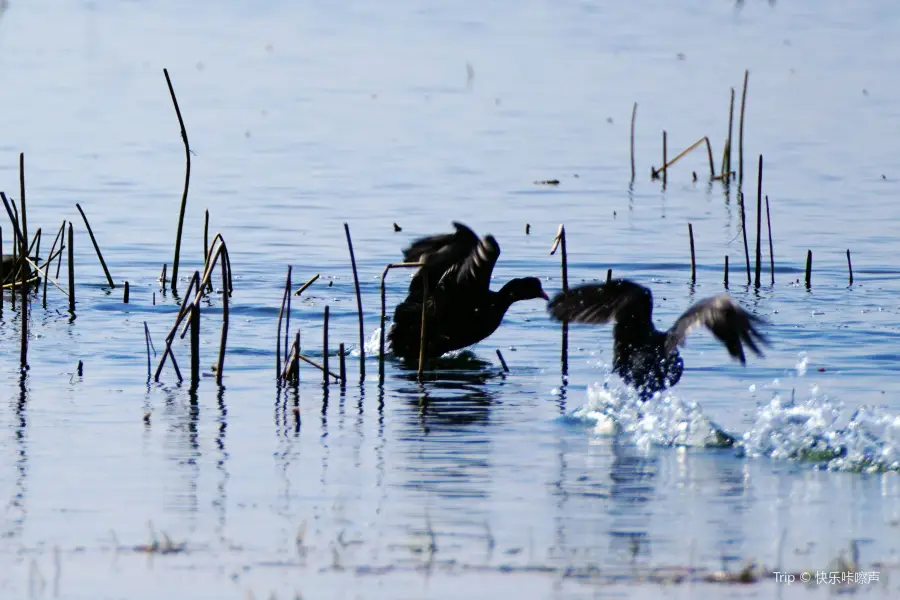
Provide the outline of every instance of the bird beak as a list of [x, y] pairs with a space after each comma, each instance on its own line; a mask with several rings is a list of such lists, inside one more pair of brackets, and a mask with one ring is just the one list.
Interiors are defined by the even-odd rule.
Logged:
[[548, 295], [545, 291], [542, 291], [541, 296], [542, 297], [547, 301], [551, 300], [550, 299]]

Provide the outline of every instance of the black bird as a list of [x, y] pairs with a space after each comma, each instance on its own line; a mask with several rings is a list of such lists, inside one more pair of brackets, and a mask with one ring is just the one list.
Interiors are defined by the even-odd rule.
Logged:
[[768, 343], [754, 326], [766, 323], [762, 319], [745, 311], [726, 294], [720, 295], [699, 301], [682, 314], [668, 331], [658, 331], [652, 323], [652, 295], [650, 290], [629, 280], [620, 279], [601, 284], [588, 284], [576, 287], [555, 296], [547, 306], [552, 318], [578, 323], [599, 324], [615, 321], [613, 369], [627, 384], [636, 388], [643, 399], [647, 399], [657, 392], [673, 386], [680, 380], [684, 366], [677, 347], [684, 345], [687, 335], [699, 326], [705, 326], [725, 345], [730, 355], [745, 364], [744, 343], [758, 356], [763, 355], [756, 343]]
[[415, 241], [404, 252], [404, 262], [423, 262], [412, 279], [407, 298], [396, 307], [388, 337], [393, 354], [407, 361], [418, 361], [421, 329], [423, 289], [427, 284], [426, 329], [425, 357], [438, 357], [449, 351], [462, 349], [485, 339], [497, 329], [511, 304], [517, 301], [540, 298], [549, 299], [536, 276], [509, 280], [498, 292], [490, 290], [491, 274], [501, 251], [496, 240], [491, 234], [481, 239], [467, 226], [454, 221], [455, 233], [425, 237]]

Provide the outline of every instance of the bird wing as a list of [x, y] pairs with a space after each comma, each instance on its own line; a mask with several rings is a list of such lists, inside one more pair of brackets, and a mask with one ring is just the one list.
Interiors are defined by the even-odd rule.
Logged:
[[766, 324], [764, 320], [746, 311], [725, 293], [717, 296], [700, 301], [683, 313], [668, 332], [666, 343], [666, 352], [671, 352], [677, 345], [684, 345], [687, 335], [702, 325], [706, 327], [723, 343], [732, 357], [739, 359], [743, 365], [746, 361], [743, 345], [745, 344], [758, 356], [763, 356], [757, 343], [768, 344], [766, 338], [756, 329], [755, 325]]
[[553, 318], [577, 323], [600, 324], [613, 320], [620, 323], [623, 319], [635, 320], [642, 324], [651, 324], [652, 314], [652, 295], [650, 290], [624, 278], [600, 284], [587, 284], [571, 288], [566, 292], [559, 293], [548, 303], [548, 310]]
[[415, 241], [404, 252], [404, 261], [409, 262], [420, 262], [424, 263], [414, 276], [410, 286], [410, 294], [421, 295], [422, 280], [427, 278], [429, 289], [433, 292], [440, 286], [451, 286], [457, 291], [475, 290], [488, 291], [492, 271], [501, 250], [492, 235], [480, 240], [471, 228], [454, 221], [455, 233], [430, 236]]

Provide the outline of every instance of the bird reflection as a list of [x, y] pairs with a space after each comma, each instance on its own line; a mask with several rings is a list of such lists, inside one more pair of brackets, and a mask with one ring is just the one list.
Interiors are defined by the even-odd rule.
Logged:
[[613, 521], [609, 532], [610, 538], [610, 551], [612, 555], [627, 555], [633, 559], [642, 554], [650, 554], [649, 523], [651, 510], [647, 506], [655, 491], [654, 485], [659, 469], [659, 459], [655, 456], [649, 456], [644, 452], [617, 439], [612, 443], [613, 459], [609, 474], [611, 482], [609, 511]]
[[485, 498], [489, 496], [492, 469], [491, 454], [493, 436], [489, 429], [491, 409], [496, 403], [506, 380], [495, 368], [478, 371], [446, 371], [430, 372], [428, 382], [417, 384], [415, 374], [398, 373], [396, 378], [409, 385], [400, 385], [397, 393], [408, 408], [399, 412], [400, 430], [397, 437], [403, 445], [405, 479], [400, 486], [455, 500], [462, 498]]

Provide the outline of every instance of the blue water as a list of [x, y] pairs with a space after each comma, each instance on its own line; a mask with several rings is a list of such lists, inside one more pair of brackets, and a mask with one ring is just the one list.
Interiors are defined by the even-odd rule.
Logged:
[[[836, 557], [858, 553], [858, 571], [881, 572], [880, 581], [851, 588], [861, 594], [894, 598], [900, 504], [900, 400], [895, 140], [900, 136], [899, 10], [888, 3], [663, 3], [423, 3], [67, 2], [9, 0], [0, 14], [0, 188], [18, 199], [18, 152], [25, 152], [29, 231], [53, 235], [64, 218], [76, 226], [77, 318], [71, 321], [65, 296], [50, 286], [47, 309], [31, 304], [28, 375], [19, 374], [20, 305], [4, 300], [0, 340], [0, 598], [349, 598], [826, 597], [836, 586], [776, 584], [770, 570], [837, 570]], [[540, 300], [516, 304], [495, 336], [476, 346], [462, 373], [444, 373], [423, 384], [389, 361], [384, 387], [377, 385], [380, 272], [416, 237], [449, 230], [452, 219], [496, 236], [502, 248], [493, 286], [517, 276], [538, 275], [550, 293], [560, 290], [559, 257], [549, 253], [559, 223], [566, 225], [570, 282], [605, 278], [607, 269], [652, 287], [656, 325], [667, 326], [694, 301], [723, 291], [722, 266], [729, 256], [731, 296], [769, 321], [767, 354], [740, 367], [707, 332], [693, 334], [683, 352], [687, 370], [678, 386], [638, 415], [622, 382], [610, 377], [611, 328], [571, 326], [567, 377], [561, 373], [559, 325], [549, 321]], [[235, 278], [223, 390], [205, 375], [195, 395], [166, 368], [159, 383], [147, 383], [144, 321], [160, 351], [181, 299], [156, 282], [164, 262], [171, 268], [185, 156], [162, 68], [172, 76], [193, 152], [178, 291], [202, 264], [204, 210], [227, 242]], [[696, 151], [671, 168], [665, 190], [649, 173], [661, 164], [664, 128], [670, 156], [709, 135], [719, 172], [732, 87], [740, 99], [744, 70], [750, 71], [744, 140], [744, 186], [751, 257], [755, 250], [757, 159], [765, 155], [764, 189], [771, 206], [776, 273], [771, 286], [764, 219], [762, 287], [746, 287], [737, 186], [708, 181], [706, 153]], [[347, 344], [348, 386], [323, 389], [319, 372], [303, 366], [300, 389], [279, 389], [274, 378], [277, 317], [288, 264], [293, 266], [294, 289], [317, 273], [321, 276], [292, 306], [291, 323], [309, 356], [321, 361], [322, 312], [330, 306], [330, 368], [337, 369], [336, 344]], [[648, 575], [667, 569], [738, 572], [750, 560], [767, 568], [755, 585], [661, 584]], [[201, 365], [208, 376], [217, 356], [222, 297], [214, 293], [203, 306]], [[352, 229], [365, 316], [366, 380], [359, 382], [359, 333], [344, 222]], [[74, 203], [85, 208], [116, 283], [130, 282], [130, 304], [122, 303], [122, 286], [109, 290]], [[706, 449], [689, 431], [710, 421], [739, 439], [738, 449]], [[410, 273], [394, 271], [388, 278], [388, 306], [402, 300]], [[831, 462], [802, 460], [821, 441], [848, 451]], [[637, 177], [630, 185], [629, 130], [635, 101]], [[688, 222], [695, 235], [698, 280], [691, 286]], [[813, 251], [812, 287], [803, 286], [806, 251]], [[189, 370], [186, 342], [174, 345], [181, 369]], [[855, 283], [848, 286], [846, 250], [852, 251]], [[494, 350], [501, 349], [511, 371], [503, 374]], [[11, 252], [9, 224], [4, 220], [4, 254]], [[154, 540], [169, 554], [144, 552]]]

